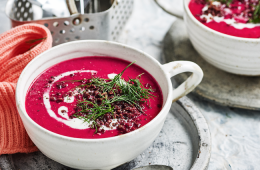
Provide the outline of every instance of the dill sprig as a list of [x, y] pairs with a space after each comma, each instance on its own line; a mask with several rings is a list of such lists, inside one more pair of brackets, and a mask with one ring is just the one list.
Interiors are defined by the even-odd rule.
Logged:
[[[91, 101], [83, 97], [83, 99], [78, 101], [77, 106], [80, 110], [74, 114], [74, 116], [87, 122], [94, 128], [96, 129], [96, 133], [100, 125], [95, 121], [98, 119], [103, 119], [104, 115], [108, 113], [112, 116], [114, 116], [115, 110], [115, 102], [125, 102], [139, 110], [141, 112], [143, 111], [141, 104], [149, 102], [150, 106], [150, 98], [156, 97], [150, 93], [153, 92], [153, 88], [145, 88], [141, 82], [141, 77], [143, 74], [138, 75], [136, 78], [128, 78], [128, 81], [124, 80], [122, 76], [126, 69], [136, 62], [133, 62], [127, 66], [123, 71], [118, 74], [112, 79], [106, 79], [95, 77], [91, 78], [87, 83], [79, 85], [75, 88], [84, 88], [83, 93], [88, 91], [88, 88], [93, 87], [98, 88], [100, 93], [99, 96], [102, 102]], [[109, 97], [108, 94], [113, 95], [113, 97]]]
[[255, 8], [252, 18], [248, 21], [251, 23], [260, 23], [260, 2], [255, 6], [253, 7]]

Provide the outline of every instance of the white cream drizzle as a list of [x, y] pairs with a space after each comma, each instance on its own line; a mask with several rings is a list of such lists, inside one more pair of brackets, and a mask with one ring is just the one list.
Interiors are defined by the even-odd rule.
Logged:
[[110, 79], [114, 79], [114, 77], [118, 74], [112, 73], [110, 74], [108, 74], [108, 78]]
[[[68, 114], [68, 108], [64, 106], [62, 106], [58, 108], [58, 114], [64, 118], [69, 119], [67, 112]], [[65, 111], [65, 112], [64, 113], [64, 111]]]
[[[206, 18], [206, 21], [207, 23], [212, 21], [213, 20], [219, 23], [219, 22], [223, 22], [222, 21], [236, 28], [237, 29], [250, 28], [254, 28], [256, 26], [260, 26], [260, 24], [246, 23], [239, 23], [232, 18], [233, 19], [224, 19], [224, 17], [213, 16], [209, 13], [208, 15], [204, 15], [204, 14], [200, 16], [201, 19]], [[218, 6], [222, 4], [221, 3], [216, 1], [214, 1], [213, 4], [214, 5]], [[203, 9], [202, 8], [202, 12], [206, 11], [208, 9], [208, 5], [205, 5]], [[230, 9], [226, 8], [224, 9], [226, 13], [232, 13]]]
[[[59, 122], [61, 122], [72, 128], [77, 129], [88, 129], [90, 124], [88, 122], [84, 122], [84, 120], [76, 118], [70, 119], [69, 120], [68, 113], [69, 111], [67, 107], [65, 106], [60, 106], [58, 109], [58, 114], [64, 118], [57, 117], [57, 116], [53, 110], [51, 109], [50, 96], [50, 91], [53, 84], [57, 81], [66, 76], [68, 76], [71, 74], [83, 72], [89, 72], [93, 74], [95, 74], [98, 72], [94, 70], [76, 70], [74, 71], [69, 71], [61, 74], [55, 77], [54, 76], [54, 80], [50, 85], [45, 91], [43, 95], [43, 99], [45, 107], [46, 108], [49, 115], [53, 118]], [[74, 96], [70, 96], [72, 97], [66, 97], [64, 98], [64, 102], [68, 103], [72, 103], [74, 100]], [[108, 78], [112, 79], [118, 74], [112, 73], [110, 74], [108, 74]], [[102, 127], [104, 130], [109, 130], [114, 129], [117, 127], [113, 127], [109, 128], [105, 126]], [[117, 121], [117, 119], [112, 119], [112, 123], [118, 122]], [[79, 92], [77, 91], [77, 93], [81, 93]], [[65, 109], [65, 113], [64, 111]]]

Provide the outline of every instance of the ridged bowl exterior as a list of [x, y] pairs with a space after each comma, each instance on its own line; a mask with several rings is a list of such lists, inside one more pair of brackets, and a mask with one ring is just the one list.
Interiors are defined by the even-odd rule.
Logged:
[[198, 21], [191, 13], [188, 7], [190, 0], [184, 0], [184, 19], [189, 36], [190, 39], [194, 47], [205, 60], [216, 67], [225, 71], [232, 73], [241, 75], [254, 76], [260, 75], [260, 39], [241, 38], [227, 35], [213, 30], [207, 27]]

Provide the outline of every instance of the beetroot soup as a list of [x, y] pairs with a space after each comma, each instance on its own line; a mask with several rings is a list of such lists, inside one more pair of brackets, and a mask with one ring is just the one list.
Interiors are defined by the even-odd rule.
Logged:
[[51, 67], [46, 70], [34, 80], [29, 89], [26, 96], [26, 110], [29, 116], [39, 125], [51, 131], [61, 135], [78, 138], [104, 138], [111, 137], [130, 132], [143, 126], [152, 120], [161, 110], [163, 98], [161, 90], [155, 79], [145, 70], [133, 63], [119, 59], [108, 57], [98, 57], [84, 57], [68, 60], [57, 64]]
[[189, 8], [194, 17], [206, 26], [212, 29], [225, 34], [238, 37], [249, 38], [260, 38], [260, 5], [259, 0], [191, 0], [189, 4]]

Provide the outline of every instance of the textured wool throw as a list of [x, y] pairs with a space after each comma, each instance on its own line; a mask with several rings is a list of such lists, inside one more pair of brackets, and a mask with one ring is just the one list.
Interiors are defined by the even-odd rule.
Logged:
[[27, 153], [36, 151], [38, 150], [29, 137], [24, 127], [21, 119], [16, 108], [15, 99], [15, 90], [17, 81], [22, 71], [29, 62], [38, 55], [51, 47], [52, 43], [52, 37], [48, 29], [42, 25], [36, 24], [28, 24], [16, 27], [0, 35], [0, 103], [0, 154], [11, 154], [19, 152]]

